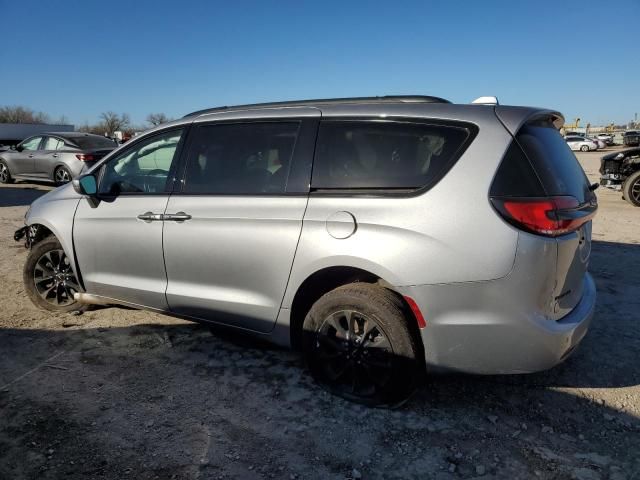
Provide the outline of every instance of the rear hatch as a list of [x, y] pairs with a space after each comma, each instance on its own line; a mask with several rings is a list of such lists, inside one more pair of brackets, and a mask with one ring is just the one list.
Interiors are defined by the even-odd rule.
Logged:
[[[552, 296], [549, 300], [549, 308], [545, 313], [550, 319], [559, 320], [575, 308], [582, 298], [584, 279], [588, 266], [591, 249], [591, 221], [597, 209], [597, 199], [582, 168], [573, 153], [552, 123], [543, 120], [526, 124], [516, 133], [514, 142], [497, 173], [491, 193], [492, 203], [505, 219], [521, 230], [555, 240], [557, 251], [555, 283]], [[507, 172], [507, 162], [512, 165]]]

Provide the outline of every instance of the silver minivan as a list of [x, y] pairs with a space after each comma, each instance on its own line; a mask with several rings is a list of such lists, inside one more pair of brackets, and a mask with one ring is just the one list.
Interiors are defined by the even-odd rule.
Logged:
[[25, 289], [36, 306], [55, 311], [75, 311], [91, 304], [118, 304], [167, 312], [179, 317], [233, 327], [301, 350], [314, 377], [326, 388], [343, 397], [371, 405], [394, 405], [405, 400], [425, 372], [452, 371], [485, 374], [533, 372], [549, 368], [566, 358], [584, 337], [593, 314], [596, 296], [594, 283], [587, 271], [591, 246], [591, 220], [597, 209], [597, 200], [580, 165], [559, 132], [564, 117], [553, 110], [485, 104], [460, 105], [434, 97], [378, 97], [277, 103], [218, 108], [196, 112], [144, 134], [103, 159], [87, 173], [33, 202], [26, 216], [26, 226], [16, 232], [16, 239], [25, 238], [30, 251], [24, 270]]

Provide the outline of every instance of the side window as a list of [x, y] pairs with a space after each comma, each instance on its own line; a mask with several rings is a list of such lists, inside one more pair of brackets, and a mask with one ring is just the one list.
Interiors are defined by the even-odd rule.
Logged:
[[124, 193], [160, 193], [165, 191], [167, 180], [172, 164], [177, 161], [176, 153], [182, 134], [182, 130], [171, 130], [171, 131], [150, 137], [134, 145], [109, 161], [104, 167], [104, 171], [99, 188], [99, 193], [109, 195], [116, 195]]
[[43, 150], [57, 150], [62, 148], [64, 144], [64, 142], [54, 137], [46, 137], [45, 145], [44, 146]]
[[466, 128], [454, 126], [432, 125], [403, 122], [371, 121], [326, 121], [321, 123], [313, 169], [311, 187], [317, 189], [415, 189], [433, 185], [442, 178], [460, 155], [463, 146], [470, 135], [470, 131]]
[[38, 136], [28, 140], [23, 143], [22, 144], [23, 149], [29, 151], [38, 150], [38, 148], [42, 139], [42, 137]]
[[280, 194], [285, 192], [287, 179], [292, 156], [299, 128], [299, 122], [262, 122], [239, 124], [214, 124], [196, 126], [192, 129], [190, 145], [184, 182], [183, 192], [188, 193], [215, 194]]

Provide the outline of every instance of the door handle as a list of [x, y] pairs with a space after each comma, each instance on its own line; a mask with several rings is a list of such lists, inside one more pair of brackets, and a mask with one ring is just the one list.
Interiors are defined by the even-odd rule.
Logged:
[[162, 221], [163, 219], [163, 215], [161, 214], [156, 214], [152, 212], [146, 212], [143, 214], [141, 214], [137, 216], [137, 218], [146, 222], [147, 223], [149, 223], [153, 221]]
[[29, 153], [28, 158], [33, 158], [34, 156], [34, 154], [30, 154]]
[[165, 221], [176, 221], [180, 222], [184, 221], [189, 220], [193, 217], [192, 216], [183, 212], [178, 212], [175, 214], [167, 214], [163, 215]]
[[54, 157], [52, 158], [58, 158], [58, 156], [60, 155], [56, 154], [51, 155]]

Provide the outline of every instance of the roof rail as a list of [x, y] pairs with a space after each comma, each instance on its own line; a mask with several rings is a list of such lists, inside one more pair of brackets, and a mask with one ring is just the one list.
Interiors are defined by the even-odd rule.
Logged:
[[226, 110], [241, 109], [283, 107], [306, 106], [331, 105], [342, 104], [361, 104], [384, 103], [452, 103], [442, 98], [431, 96], [384, 96], [322, 99], [316, 99], [262, 103], [217, 107], [200, 110], [192, 112], [184, 116], [183, 118], [193, 117], [205, 114], [221, 112]]

